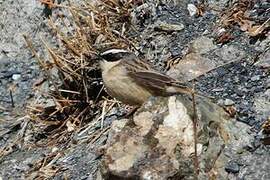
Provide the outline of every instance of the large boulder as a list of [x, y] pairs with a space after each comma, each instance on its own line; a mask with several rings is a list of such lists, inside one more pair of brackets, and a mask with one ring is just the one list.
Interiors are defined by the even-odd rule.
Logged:
[[[103, 179], [147, 179], [151, 180], [170, 179], [194, 179], [195, 174], [194, 165], [194, 134], [193, 121], [194, 111], [191, 98], [184, 95], [178, 96], [151, 98], [137, 111], [131, 119], [124, 119], [114, 122], [111, 131], [101, 166], [101, 172]], [[232, 119], [224, 112], [222, 108], [214, 104], [207, 99], [203, 98], [196, 98], [198, 119], [197, 132], [198, 141], [197, 145], [197, 149], [199, 164], [199, 179], [226, 179], [227, 173], [225, 170], [225, 165], [229, 160], [224, 152], [227, 146], [234, 143], [235, 151], [242, 146], [236, 145], [244, 134], [241, 131], [248, 127]]]

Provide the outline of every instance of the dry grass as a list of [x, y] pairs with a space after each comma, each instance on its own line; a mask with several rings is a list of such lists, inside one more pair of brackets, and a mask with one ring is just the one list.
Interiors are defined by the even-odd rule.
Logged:
[[[43, 59], [39, 57], [29, 37], [26, 34], [24, 37], [28, 46], [40, 65], [44, 73], [45, 79], [50, 83], [51, 91], [46, 94], [48, 98], [53, 99], [55, 105], [49, 106], [45, 106], [42, 104], [36, 104], [28, 107], [32, 121], [36, 122], [48, 137], [49, 142], [39, 144], [39, 145], [46, 144], [46, 146], [69, 141], [73, 132], [79, 133], [88, 127], [94, 119], [101, 121], [101, 126], [103, 129], [103, 122], [105, 114], [111, 109], [112, 105], [118, 105], [114, 102], [106, 101], [101, 97], [107, 95], [103, 90], [101, 75], [96, 55], [101, 51], [111, 48], [126, 48], [134, 51], [136, 42], [128, 36], [131, 31], [135, 32], [134, 28], [131, 24], [131, 9], [139, 2], [133, 1], [101, 0], [79, 6], [70, 5], [66, 6], [52, 3], [52, 1], [41, 1], [51, 8], [62, 8], [69, 11], [71, 20], [59, 15], [54, 21], [52, 17], [48, 21], [48, 26], [51, 28], [53, 35], [57, 37], [59, 41], [58, 48], [52, 47], [41, 37], [40, 39], [46, 49], [50, 55], [50, 59]], [[52, 70], [57, 71], [58, 79], [52, 76]]]
[[[136, 1], [102, 0], [85, 3], [80, 6], [70, 4], [66, 6], [52, 3], [54, 2], [50, 0], [44, 0], [40, 1], [49, 8], [61, 8], [69, 12], [71, 18], [67, 18], [61, 15], [53, 19], [51, 16], [48, 21], [48, 25], [51, 29], [53, 36], [57, 37], [58, 41], [57, 47], [51, 47], [43, 37], [39, 38], [50, 55], [50, 59], [43, 59], [39, 57], [29, 37], [24, 35], [25, 40], [33, 55], [37, 60], [44, 74], [44, 79], [35, 84], [35, 88], [43, 84], [45, 78], [50, 86], [50, 91], [43, 94], [49, 99], [54, 100], [54, 105], [32, 104], [28, 107], [29, 115], [39, 133], [47, 138], [42, 138], [37, 141], [34, 146], [38, 146], [55, 147], [55, 146], [68, 147], [72, 141], [72, 137], [76, 134], [81, 137], [82, 141], [91, 144], [95, 142], [103, 135], [108, 133], [109, 127], [104, 127], [104, 119], [106, 114], [115, 106], [120, 105], [113, 100], [107, 99], [103, 87], [101, 79], [101, 74], [96, 56], [101, 51], [111, 48], [123, 48], [132, 50], [136, 50], [136, 41], [129, 37], [130, 32], [137, 33], [131, 23], [131, 11], [134, 6], [142, 2]], [[61, 167], [53, 167], [51, 162], [63, 155], [55, 153], [50, 153], [41, 161], [36, 163], [26, 176], [29, 177], [48, 178], [53, 176], [61, 170]], [[89, 133], [84, 138], [84, 133], [94, 128], [99, 123], [101, 128]], [[57, 72], [57, 78], [54, 77], [52, 71]]]

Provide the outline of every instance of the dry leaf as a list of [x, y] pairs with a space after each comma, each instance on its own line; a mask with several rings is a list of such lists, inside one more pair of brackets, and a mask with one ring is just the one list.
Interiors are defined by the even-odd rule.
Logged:
[[262, 125], [262, 130], [263, 128], [264, 133], [269, 134], [270, 134], [270, 116], [267, 121]]
[[261, 25], [257, 25], [253, 26], [252, 27], [248, 29], [248, 34], [251, 36], [256, 36], [260, 34], [267, 28], [270, 26], [270, 18]]

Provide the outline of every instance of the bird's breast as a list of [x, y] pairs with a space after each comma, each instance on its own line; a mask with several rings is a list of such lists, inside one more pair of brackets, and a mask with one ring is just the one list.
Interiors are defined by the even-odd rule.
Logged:
[[120, 66], [116, 66], [107, 71], [103, 71], [102, 74], [104, 84], [108, 93], [109, 94], [119, 100], [126, 104], [135, 105], [140, 105], [148, 99], [151, 95], [151, 93], [149, 92], [144, 88], [140, 86], [136, 83], [134, 81], [131, 77], [128, 76], [127, 72], [124, 67]]

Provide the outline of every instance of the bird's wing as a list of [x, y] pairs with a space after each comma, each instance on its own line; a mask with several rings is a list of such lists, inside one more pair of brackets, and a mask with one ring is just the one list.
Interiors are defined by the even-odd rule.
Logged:
[[143, 60], [138, 58], [134, 55], [131, 55], [127, 57], [121, 61], [121, 65], [125, 66], [128, 71], [136, 72], [139, 71], [155, 71], [153, 67], [147, 62]]
[[[153, 94], [157, 96], [165, 96], [173, 94], [178, 92], [182, 92], [180, 91], [182, 88], [183, 92], [189, 92], [190, 90], [190, 88], [184, 84], [179, 82], [172, 78], [166, 75], [164, 75], [160, 73], [149, 71], [138, 71], [134, 72], [133, 70], [133, 72], [129, 72], [130, 77], [138, 84], [145, 88], [145, 89], [149, 91]], [[169, 87], [173, 87], [175, 90], [175, 92], [169, 92], [168, 89]]]
[[121, 65], [125, 66], [128, 74], [134, 81], [134, 82], [143, 87], [154, 95], [157, 96], [166, 96], [182, 92], [191, 92], [191, 88], [190, 88], [185, 84], [178, 81], [168, 76], [158, 72], [148, 63], [142, 60], [137, 58], [134, 56], [128, 56], [130, 57], [121, 62]]

